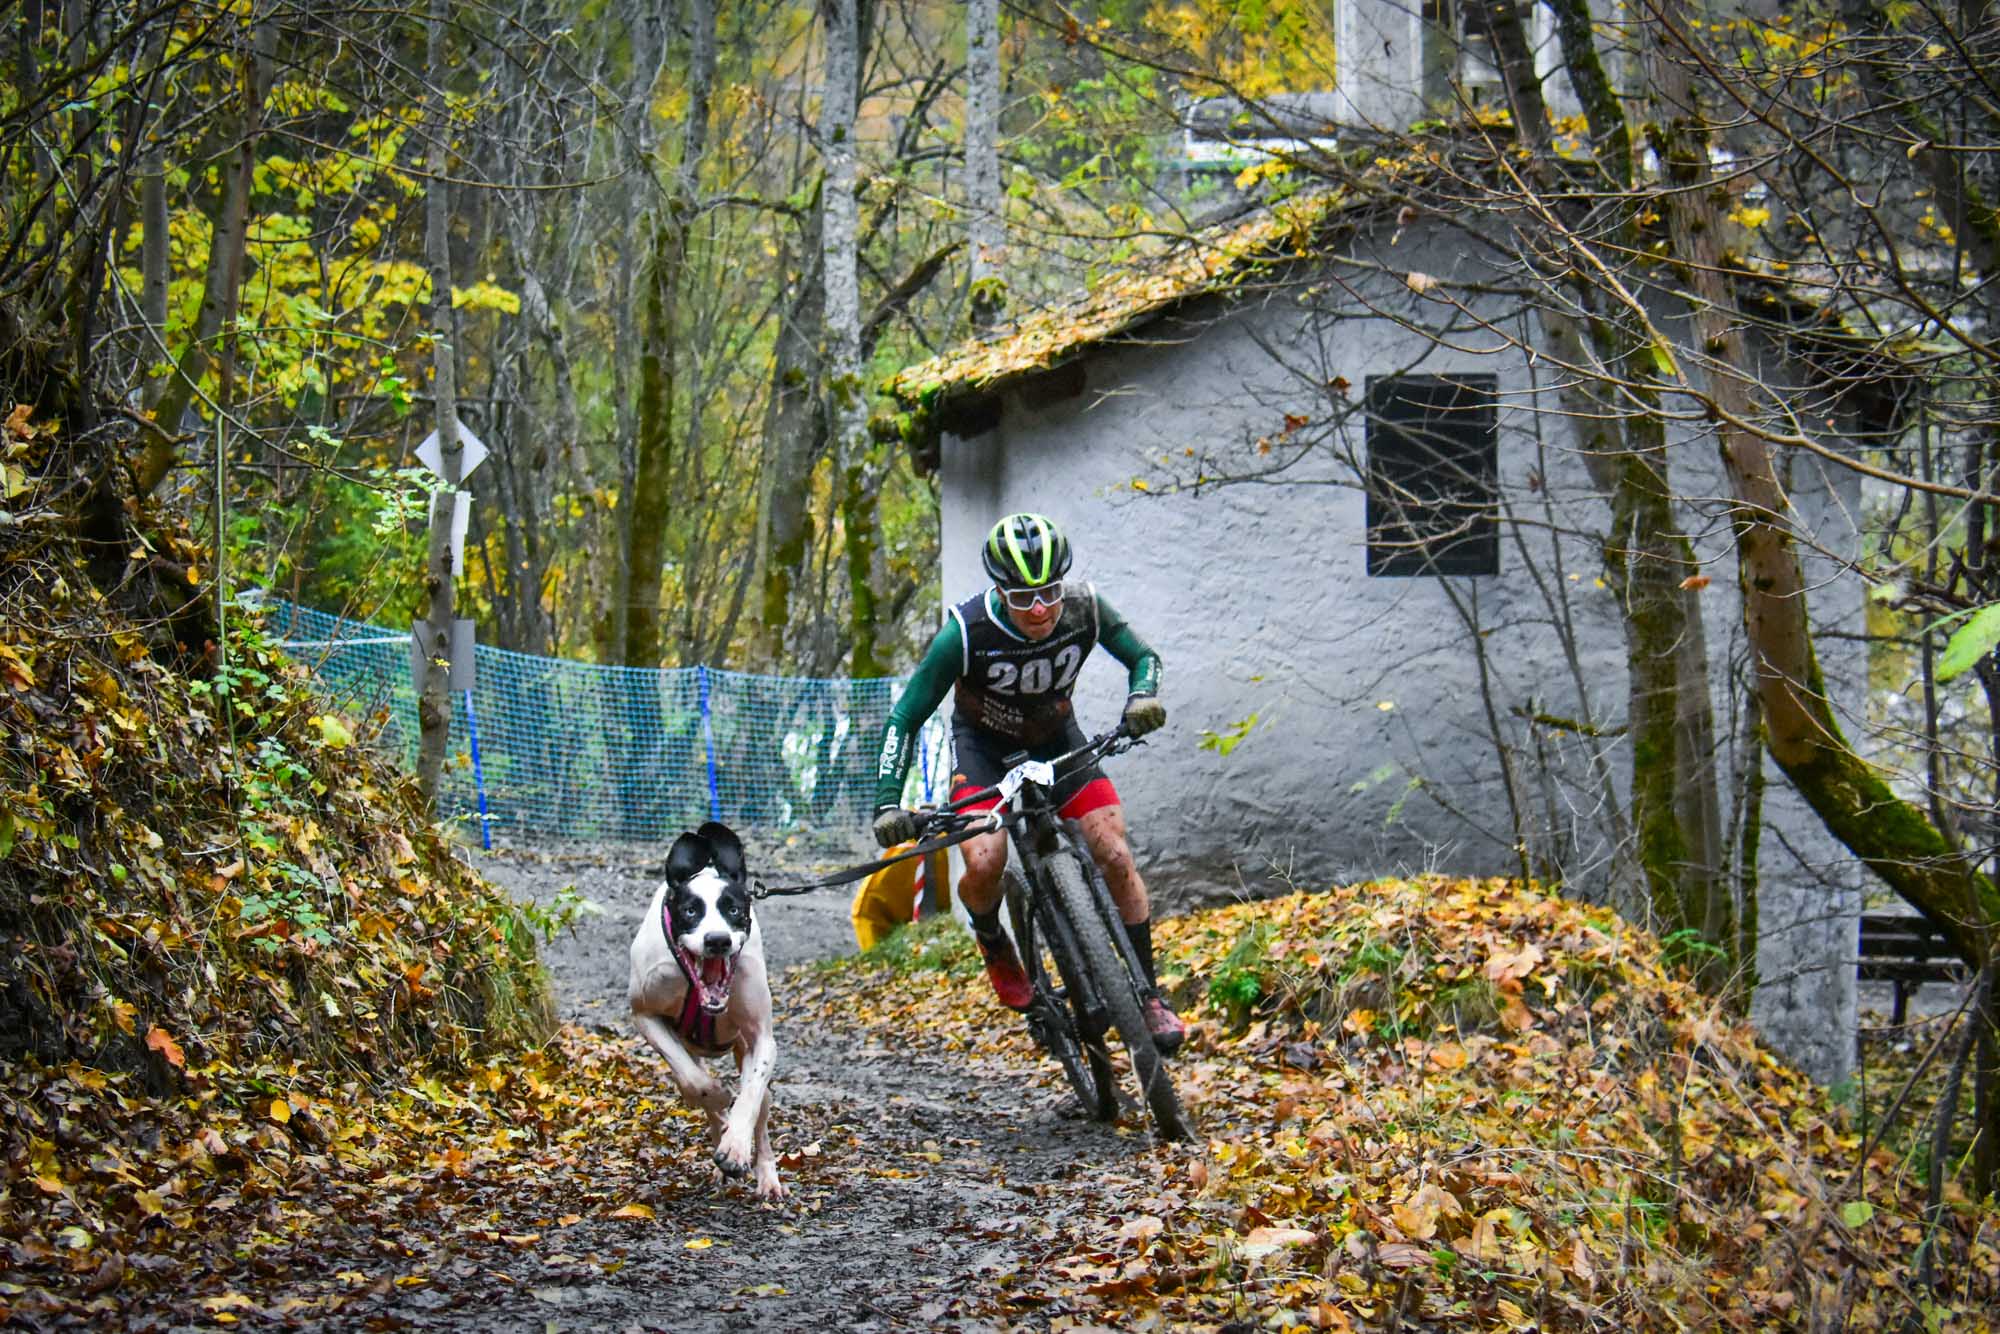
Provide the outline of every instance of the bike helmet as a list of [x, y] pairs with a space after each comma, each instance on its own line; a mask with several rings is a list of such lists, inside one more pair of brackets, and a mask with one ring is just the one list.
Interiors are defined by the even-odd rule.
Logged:
[[986, 574], [1001, 589], [1032, 589], [1061, 581], [1071, 567], [1072, 553], [1069, 541], [1053, 521], [1043, 515], [1024, 512], [1005, 516], [991, 528], [982, 550], [982, 563]]

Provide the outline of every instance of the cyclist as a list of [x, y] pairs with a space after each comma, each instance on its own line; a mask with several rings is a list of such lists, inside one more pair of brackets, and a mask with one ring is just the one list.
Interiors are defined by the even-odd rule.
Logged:
[[[1053, 521], [1036, 513], [1015, 513], [994, 524], [982, 548], [982, 565], [993, 585], [952, 608], [887, 722], [879, 757], [874, 837], [886, 848], [916, 837], [916, 817], [899, 803], [919, 730], [950, 689], [955, 697], [952, 722], [955, 762], [952, 799], [999, 781], [1003, 757], [1025, 749], [1034, 759], [1050, 759], [1081, 746], [1085, 739], [1074, 718], [1071, 694], [1083, 660], [1100, 641], [1129, 671], [1123, 725], [1135, 738], [1163, 726], [1166, 712], [1158, 697], [1161, 661], [1088, 581], [1065, 582], [1073, 558], [1069, 541]], [[1128, 847], [1121, 799], [1096, 763], [1065, 773], [1054, 791], [1062, 818], [1076, 821], [1112, 895], [1145, 972], [1147, 1025], [1157, 1049], [1171, 1053], [1184, 1038], [1185, 1025], [1157, 993], [1148, 895]], [[1029, 979], [998, 919], [1009, 846], [1005, 830], [963, 842], [963, 872], [958, 887], [994, 990], [1003, 1004], [1021, 1010], [1033, 1002]], [[969, 808], [990, 809], [999, 798]]]

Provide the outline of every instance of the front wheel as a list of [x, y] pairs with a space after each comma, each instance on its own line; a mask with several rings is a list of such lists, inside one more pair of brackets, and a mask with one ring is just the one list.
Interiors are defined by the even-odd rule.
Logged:
[[1139, 989], [1107, 929], [1075, 854], [1061, 854], [1050, 857], [1045, 863], [1056, 898], [1069, 925], [1072, 937], [1112, 1023], [1128, 1051], [1135, 1075], [1160, 1137], [1169, 1141], [1192, 1137], [1177, 1095], [1146, 1025]]
[[[1017, 946], [1033, 987], [1034, 1003], [1028, 1014], [1028, 1023], [1039, 1044], [1058, 1062], [1087, 1116], [1096, 1121], [1114, 1120], [1117, 1110], [1115, 1074], [1103, 1053], [1101, 1041], [1079, 1028], [1083, 1011], [1078, 992], [1080, 966], [1072, 943], [1058, 921], [1047, 924], [1051, 929], [1040, 931], [1030, 911], [1028, 888], [1019, 870], [1010, 864], [1004, 872], [1005, 897]], [[1042, 955], [1046, 946], [1064, 986], [1059, 990], [1053, 983]]]

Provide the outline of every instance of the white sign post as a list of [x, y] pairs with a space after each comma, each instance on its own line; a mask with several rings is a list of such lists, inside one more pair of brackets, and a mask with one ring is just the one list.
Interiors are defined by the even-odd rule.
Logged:
[[[430, 526], [435, 529], [442, 521], [438, 515], [441, 506], [452, 506], [452, 574], [464, 574], [466, 570], [466, 526], [472, 522], [472, 505], [459, 503], [457, 492], [441, 492], [430, 499]], [[461, 487], [474, 469], [486, 462], [486, 442], [475, 436], [463, 421], [458, 426], [458, 483]], [[430, 432], [416, 449], [416, 460], [440, 476], [444, 476], [444, 450], [438, 447], [438, 432]]]
[[440, 511], [446, 507], [450, 508], [450, 552], [452, 574], [459, 575], [464, 573], [463, 549], [469, 526], [470, 500], [464, 492], [439, 492], [433, 500], [430, 522], [434, 528], [445, 522]]

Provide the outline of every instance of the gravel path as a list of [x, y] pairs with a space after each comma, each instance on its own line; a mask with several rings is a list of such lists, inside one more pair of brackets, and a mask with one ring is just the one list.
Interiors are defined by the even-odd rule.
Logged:
[[[1067, 1092], [996, 1060], [979, 1066], [935, 1043], [892, 1043], [787, 1015], [785, 979], [777, 979], [780, 1057], [772, 1133], [792, 1195], [780, 1206], [761, 1206], [740, 1186], [708, 1182], [651, 1227], [589, 1218], [564, 1231], [560, 1253], [523, 1253], [504, 1286], [472, 1271], [372, 1301], [342, 1328], [509, 1331], [812, 1331], [987, 1330], [996, 1326], [967, 1312], [967, 1293], [1034, 1264], [1039, 1251], [1108, 1176], [1128, 1168], [1146, 1140], [1082, 1119]], [[547, 954], [564, 1018], [629, 1033], [624, 1006], [628, 939], [655, 885], [643, 854], [558, 855], [484, 854], [479, 869], [517, 895], [547, 901], [568, 884], [602, 908]], [[845, 889], [831, 891], [760, 904], [767, 949], [777, 969], [854, 950]], [[1041, 1311], [1024, 1328], [1048, 1328], [1058, 1311]], [[799, 874], [763, 872], [774, 884], [804, 877]]]

